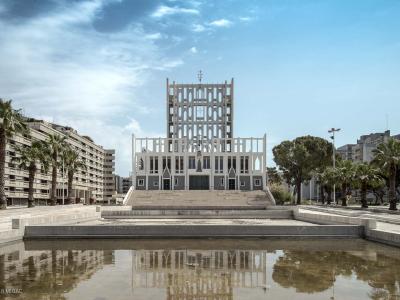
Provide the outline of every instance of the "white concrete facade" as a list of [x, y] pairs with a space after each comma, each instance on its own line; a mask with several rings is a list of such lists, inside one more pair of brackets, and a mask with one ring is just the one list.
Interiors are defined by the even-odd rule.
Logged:
[[132, 135], [133, 171], [132, 180], [134, 188], [140, 190], [266, 190], [266, 134], [262, 137], [233, 138], [234, 92], [234, 82], [218, 84], [185, 84], [169, 83], [167, 78], [167, 103], [166, 107], [167, 123], [167, 138], [138, 138]]

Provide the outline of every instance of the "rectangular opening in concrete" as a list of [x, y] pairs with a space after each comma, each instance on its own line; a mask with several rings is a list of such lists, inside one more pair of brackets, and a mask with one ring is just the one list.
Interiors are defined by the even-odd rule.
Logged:
[[193, 176], [189, 176], [189, 189], [192, 190], [209, 190], [209, 176], [205, 175], [191, 175]]

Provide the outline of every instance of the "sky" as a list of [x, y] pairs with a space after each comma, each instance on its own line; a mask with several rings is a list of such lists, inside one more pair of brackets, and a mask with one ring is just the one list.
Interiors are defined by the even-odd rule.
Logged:
[[0, 98], [13, 100], [14, 107], [19, 108], [27, 115], [75, 128], [80, 134], [89, 135], [99, 144], [116, 150], [116, 173], [127, 177], [131, 168], [131, 133], [141, 137], [166, 136], [165, 105], [166, 78], [185, 83], [197, 82], [197, 72], [202, 69], [204, 82], [221, 82], [235, 78], [235, 112], [234, 135], [239, 137], [268, 135], [268, 164], [273, 165], [271, 149], [282, 141], [309, 134], [329, 139], [328, 129], [332, 127], [342, 128], [336, 139], [336, 146], [355, 142], [360, 135], [390, 129], [393, 135], [400, 132], [400, 1], [396, 0], [242, 0], [209, 1], [205, 0], [0, 0]]

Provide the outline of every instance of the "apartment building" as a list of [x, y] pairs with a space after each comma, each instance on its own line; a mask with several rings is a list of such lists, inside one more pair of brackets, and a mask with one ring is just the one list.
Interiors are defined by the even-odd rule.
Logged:
[[117, 191], [116, 192], [115, 175], [115, 150], [111, 149], [107, 149], [106, 151], [105, 149], [104, 171], [104, 185], [103, 189], [104, 195], [104, 202], [110, 203], [111, 200], [116, 197]]
[[[103, 147], [96, 144], [90, 137], [80, 135], [73, 128], [50, 123], [45, 121], [32, 119], [27, 119], [27, 124], [30, 129], [30, 137], [18, 135], [9, 140], [6, 149], [7, 153], [6, 158], [5, 178], [6, 182], [6, 193], [8, 200], [8, 205], [22, 205], [27, 202], [28, 194], [28, 172], [20, 169], [12, 161], [12, 157], [18, 155], [12, 145], [20, 145], [31, 146], [31, 140], [40, 140], [44, 141], [48, 139], [50, 135], [59, 135], [67, 137], [66, 141], [73, 149], [79, 153], [79, 157], [86, 165], [86, 169], [80, 170], [74, 174], [73, 189], [73, 196], [77, 202], [89, 203], [94, 202], [103, 202], [107, 194], [104, 192], [105, 186], [105, 171], [109, 176], [113, 176], [107, 172], [113, 172], [113, 166], [114, 162], [104, 161], [116, 159], [114, 155], [106, 156], [107, 151]], [[36, 175], [34, 186], [35, 191], [34, 196], [36, 204], [46, 204], [50, 198], [51, 180], [51, 170], [46, 173], [39, 170]], [[57, 193], [58, 201], [61, 205], [67, 198], [67, 175], [61, 166], [58, 172], [57, 185]]]
[[129, 190], [132, 185], [132, 178], [130, 177], [122, 177], [122, 194], [126, 194]]
[[[373, 150], [375, 150], [379, 144], [384, 143], [391, 137], [390, 130], [386, 130], [386, 131], [378, 133], [372, 133], [367, 135], [363, 135], [358, 139], [356, 144], [347, 144], [337, 148], [337, 152], [342, 158], [346, 160], [350, 160], [356, 162], [370, 162], [373, 158]], [[399, 139], [399, 135], [391, 136], [394, 138]]]

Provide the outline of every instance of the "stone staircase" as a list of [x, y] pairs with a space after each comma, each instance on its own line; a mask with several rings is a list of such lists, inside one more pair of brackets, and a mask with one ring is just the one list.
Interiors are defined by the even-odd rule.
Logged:
[[245, 209], [264, 208], [275, 205], [275, 201], [269, 191], [201, 191], [197, 190], [183, 191], [152, 191], [132, 190], [127, 198], [124, 202], [125, 205], [132, 206], [133, 209], [146, 208], [164, 208], [211, 209], [227, 209], [238, 208]]

